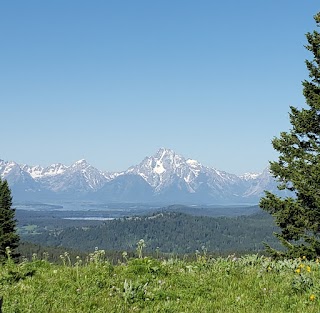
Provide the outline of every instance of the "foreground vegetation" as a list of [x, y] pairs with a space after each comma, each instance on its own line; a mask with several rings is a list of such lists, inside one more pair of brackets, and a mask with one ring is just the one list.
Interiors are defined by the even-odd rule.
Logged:
[[135, 258], [129, 258], [124, 251], [122, 261], [113, 266], [105, 257], [103, 250], [98, 250], [88, 255], [85, 259], [77, 258], [75, 262], [70, 260], [68, 253], [61, 255], [61, 265], [51, 264], [46, 259], [46, 253], [40, 259], [34, 255], [32, 260], [15, 264], [10, 259], [0, 267], [0, 291], [3, 298], [3, 312], [155, 312], [304, 312], [319, 312], [320, 296], [320, 268], [318, 260], [309, 261], [303, 258], [291, 260], [275, 261], [263, 256], [249, 255], [238, 258], [231, 256], [224, 258], [213, 258], [208, 255], [205, 248], [194, 256], [194, 260], [188, 261], [175, 258], [162, 259], [143, 257], [144, 242], [140, 240]]
[[[285, 251], [278, 251], [272, 246], [267, 247], [269, 253], [275, 256], [290, 257], [296, 257], [300, 255], [307, 255], [312, 258], [320, 255], [320, 195], [319, 191], [320, 163], [320, 129], [319, 125], [320, 117], [320, 33], [315, 30], [306, 34], [307, 44], [305, 48], [312, 53], [312, 59], [304, 61], [309, 72], [309, 79], [302, 82], [304, 96], [306, 105], [301, 108], [291, 106], [289, 115], [292, 128], [286, 132], [281, 132], [279, 137], [272, 140], [273, 147], [279, 154], [278, 161], [270, 162], [270, 171], [272, 175], [278, 182], [278, 189], [291, 192], [291, 197], [282, 197], [269, 191], [265, 191], [265, 197], [260, 200], [260, 207], [271, 214], [274, 218], [281, 231], [275, 235], [286, 249]], [[320, 11], [314, 17], [316, 28], [320, 28]]]

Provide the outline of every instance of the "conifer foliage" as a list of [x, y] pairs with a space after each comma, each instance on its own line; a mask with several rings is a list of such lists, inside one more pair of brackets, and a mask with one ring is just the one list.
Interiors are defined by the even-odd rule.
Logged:
[[[313, 54], [313, 58], [306, 61], [306, 66], [309, 72], [309, 79], [302, 82], [306, 105], [302, 108], [290, 107], [290, 121], [292, 128], [287, 132], [282, 132], [279, 138], [274, 138], [272, 142], [274, 149], [278, 151], [280, 156], [277, 162], [270, 162], [270, 171], [279, 182], [278, 189], [292, 191], [292, 197], [279, 197], [269, 192], [260, 200], [260, 207], [274, 216], [275, 220], [281, 231], [277, 236], [286, 249], [285, 252], [279, 252], [267, 246], [267, 250], [276, 256], [297, 257], [305, 255], [311, 258], [320, 255], [320, 34], [316, 30], [305, 35], [308, 43], [305, 48]], [[314, 16], [317, 27], [320, 27], [320, 12]]]
[[9, 248], [10, 250], [11, 257], [15, 259], [19, 256], [15, 251], [18, 245], [19, 241], [19, 236], [16, 231], [15, 209], [12, 206], [12, 200], [11, 191], [6, 180], [2, 181], [0, 179], [0, 262], [6, 259], [7, 255], [6, 249]]

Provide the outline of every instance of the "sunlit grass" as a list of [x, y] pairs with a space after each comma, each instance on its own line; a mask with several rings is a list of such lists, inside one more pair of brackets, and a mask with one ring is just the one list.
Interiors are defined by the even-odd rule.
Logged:
[[126, 262], [113, 265], [106, 259], [103, 250], [96, 250], [85, 259], [78, 258], [72, 263], [67, 253], [61, 256], [61, 265], [51, 264], [43, 257], [15, 264], [10, 260], [0, 267], [0, 289], [3, 300], [3, 312], [246, 312], [319, 312], [320, 302], [320, 270], [318, 260], [297, 259], [293, 260], [273, 261], [266, 257], [251, 255], [239, 258], [232, 256], [225, 258], [211, 258], [205, 250], [195, 253], [194, 261], [185, 261], [177, 258], [165, 259], [153, 259], [142, 255], [142, 244], [140, 244], [137, 258], [122, 258]]

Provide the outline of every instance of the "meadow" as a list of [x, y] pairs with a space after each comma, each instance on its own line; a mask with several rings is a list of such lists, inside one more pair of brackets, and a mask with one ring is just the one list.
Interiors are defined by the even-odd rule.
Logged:
[[308, 260], [304, 258], [289, 260], [273, 260], [265, 256], [254, 255], [219, 257], [213, 258], [204, 247], [196, 252], [192, 260], [172, 257], [165, 259], [158, 257], [151, 258], [144, 255], [145, 244], [142, 239], [137, 245], [135, 256], [131, 258], [125, 251], [117, 264], [113, 264], [106, 258], [104, 250], [96, 250], [85, 257], [72, 259], [67, 252], [60, 255], [60, 264], [49, 263], [45, 252], [42, 256], [33, 255], [31, 260], [25, 259], [17, 264], [12, 261], [8, 250], [8, 261], [0, 267], [0, 292], [3, 300], [2, 309], [5, 313], [32, 312], [153, 312], [243, 312], [247, 313], [254, 312], [319, 312], [320, 304], [320, 269], [319, 260]]

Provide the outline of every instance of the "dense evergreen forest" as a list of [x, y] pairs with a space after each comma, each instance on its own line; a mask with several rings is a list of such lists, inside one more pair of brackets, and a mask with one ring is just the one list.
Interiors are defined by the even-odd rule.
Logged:
[[189, 254], [201, 249], [205, 249], [214, 254], [257, 252], [263, 250], [263, 241], [275, 245], [277, 240], [272, 235], [276, 229], [272, 217], [265, 213], [261, 212], [246, 216], [228, 217], [216, 217], [198, 216], [177, 212], [163, 210], [146, 216], [131, 216], [102, 222], [56, 219], [56, 223], [52, 223], [45, 225], [48, 221], [40, 218], [37, 226], [37, 220], [33, 220], [33, 225], [20, 224], [20, 232], [23, 240], [42, 245], [69, 248], [85, 252], [92, 251], [97, 247], [109, 251], [135, 251], [137, 242], [142, 238], [146, 244], [146, 251], [150, 253], [157, 251], [161, 253]]

